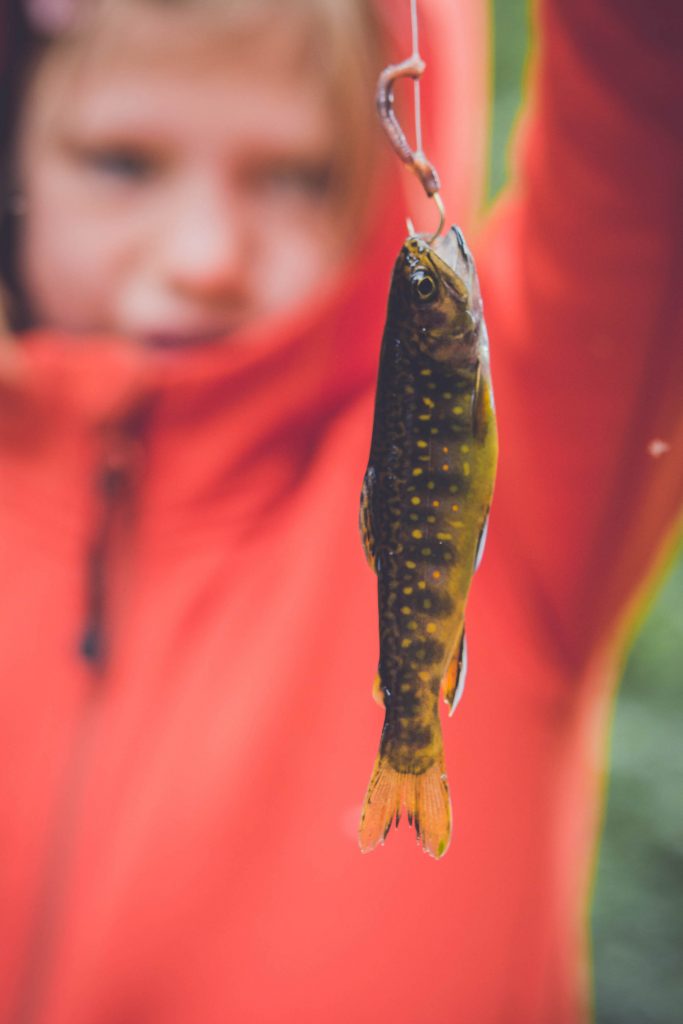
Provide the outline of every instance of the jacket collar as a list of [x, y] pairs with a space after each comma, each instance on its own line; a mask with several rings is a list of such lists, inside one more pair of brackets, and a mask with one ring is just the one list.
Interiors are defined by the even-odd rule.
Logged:
[[[77, 514], [80, 508], [73, 495], [89, 485], [98, 465], [112, 459], [132, 460], [148, 508], [160, 530], [223, 512], [247, 521], [273, 507], [294, 486], [330, 419], [374, 382], [391, 266], [403, 236], [399, 220], [387, 231], [372, 233], [348, 268], [316, 298], [284, 315], [208, 347], [172, 352], [149, 352], [121, 338], [72, 336], [37, 330], [6, 346], [0, 364], [0, 455], [25, 468], [26, 489], [38, 503], [48, 502], [54, 521]], [[40, 476], [49, 481], [49, 500], [41, 489]]]

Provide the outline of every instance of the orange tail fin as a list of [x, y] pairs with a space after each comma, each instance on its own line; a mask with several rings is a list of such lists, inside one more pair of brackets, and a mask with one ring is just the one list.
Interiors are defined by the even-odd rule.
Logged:
[[368, 852], [384, 841], [393, 821], [398, 825], [402, 809], [405, 807], [409, 823], [414, 825], [418, 839], [425, 851], [438, 859], [446, 852], [450, 842], [451, 830], [451, 807], [448, 784], [442, 758], [425, 772], [418, 775], [398, 772], [390, 766], [386, 757], [380, 755], [377, 760], [365, 799], [359, 830], [359, 844], [362, 852]]

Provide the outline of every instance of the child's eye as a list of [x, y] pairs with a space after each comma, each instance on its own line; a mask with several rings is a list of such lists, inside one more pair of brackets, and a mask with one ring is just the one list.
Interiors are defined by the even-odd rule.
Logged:
[[329, 193], [331, 187], [332, 169], [328, 163], [282, 163], [255, 169], [251, 176], [252, 186], [274, 195], [288, 196], [315, 200], [323, 198]]
[[123, 181], [132, 182], [140, 182], [149, 178], [154, 170], [154, 161], [149, 155], [124, 148], [113, 147], [100, 149], [87, 150], [81, 153], [81, 158], [87, 167], [95, 171], [112, 178]]

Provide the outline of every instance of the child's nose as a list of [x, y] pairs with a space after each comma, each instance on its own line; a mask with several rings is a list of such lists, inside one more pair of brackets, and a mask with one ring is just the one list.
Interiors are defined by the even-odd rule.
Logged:
[[244, 250], [247, 228], [239, 205], [223, 183], [218, 182], [214, 184], [198, 181], [190, 186], [174, 199], [163, 235], [161, 259], [168, 285], [175, 291], [191, 297], [219, 300], [239, 295], [244, 291], [245, 281]]

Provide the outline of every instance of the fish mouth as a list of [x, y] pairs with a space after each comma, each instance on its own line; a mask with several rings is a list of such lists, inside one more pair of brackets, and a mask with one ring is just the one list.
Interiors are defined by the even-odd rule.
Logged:
[[478, 279], [474, 259], [460, 229], [456, 226], [452, 226], [445, 234], [441, 236], [433, 243], [432, 248], [436, 254], [465, 284], [472, 303], [476, 307], [480, 301]]

